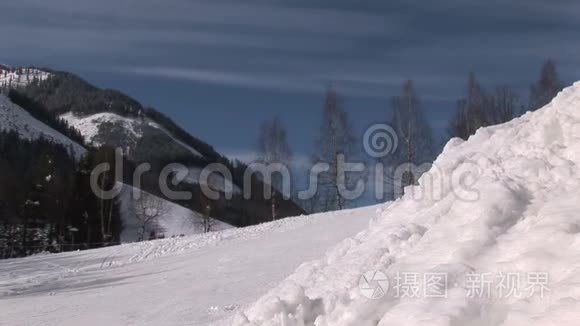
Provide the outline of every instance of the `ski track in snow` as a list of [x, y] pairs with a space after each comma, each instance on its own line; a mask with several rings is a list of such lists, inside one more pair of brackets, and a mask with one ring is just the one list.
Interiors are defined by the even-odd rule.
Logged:
[[304, 261], [314, 259], [331, 246], [363, 229], [377, 209], [372, 207], [366, 209], [284, 219], [251, 227], [227, 229], [223, 231], [178, 238], [172, 238], [76, 252], [36, 256], [0, 261], [0, 325], [18, 326], [23, 325], [156, 325], [205, 325], [231, 315], [254, 300], [281, 281]]
[[[435, 162], [435, 168], [422, 177], [419, 186], [409, 189], [403, 198], [387, 205], [371, 223], [370, 228], [343, 242], [327, 252], [325, 258], [304, 264], [283, 282], [249, 307], [222, 322], [223, 325], [352, 326], [422, 325], [426, 326], [579, 325], [580, 314], [580, 195], [580, 81], [562, 92], [546, 107], [505, 124], [481, 129], [465, 143], [454, 138]], [[418, 282], [418, 295], [403, 295], [392, 286], [384, 297], [373, 301], [364, 297], [359, 288], [359, 280], [366, 271], [383, 271], [395, 285], [397, 276], [406, 273], [423, 276], [430, 273], [442, 273], [448, 277], [444, 290], [445, 298], [424, 296], [425, 284]], [[487, 273], [494, 275], [520, 275], [520, 283], [512, 286], [517, 292], [508, 295], [499, 293], [496, 286], [509, 286], [495, 279], [490, 290], [480, 297], [470, 294], [469, 278]], [[531, 273], [546, 273], [548, 279], [544, 295], [536, 288], [532, 291], [525, 277]], [[452, 176], [463, 170], [472, 170], [469, 187], [451, 187]]]

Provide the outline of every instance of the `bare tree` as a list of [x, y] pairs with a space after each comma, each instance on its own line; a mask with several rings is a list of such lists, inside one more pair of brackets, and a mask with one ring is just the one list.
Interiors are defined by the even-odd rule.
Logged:
[[206, 233], [211, 232], [214, 225], [214, 221], [211, 217], [211, 205], [209, 202], [205, 205], [203, 215], [203, 229], [204, 233]]
[[197, 213], [192, 215], [194, 219], [193, 222], [194, 227], [198, 227], [202, 229], [203, 233], [207, 233], [212, 231], [215, 225], [215, 220], [211, 218], [211, 214], [212, 206], [211, 201], [200, 191], [199, 196], [199, 201], [201, 209], [199, 213], [201, 219], [199, 219]]
[[474, 134], [481, 127], [486, 125], [484, 109], [485, 103], [485, 98], [484, 91], [477, 80], [474, 73], [472, 72], [468, 76], [467, 97], [460, 99], [457, 103], [457, 109], [454, 116], [450, 122], [448, 130], [451, 137], [457, 137], [465, 139]]
[[148, 239], [151, 239], [151, 233], [157, 234], [163, 231], [160, 224], [160, 221], [169, 214], [169, 208], [164, 200], [148, 193], [143, 192], [140, 197], [134, 200], [135, 215], [136, 219], [139, 223], [139, 241], [147, 240], [145, 238], [149, 233]]
[[529, 110], [536, 110], [543, 107], [551, 101], [563, 87], [557, 72], [555, 63], [551, 60], [547, 60], [544, 64], [541, 71], [540, 78], [536, 83], [531, 86], [530, 91]]
[[[268, 165], [273, 164], [283, 164], [287, 166], [291, 163], [292, 157], [292, 152], [288, 143], [287, 134], [286, 129], [277, 116], [274, 119], [265, 121], [262, 123], [258, 137], [258, 162]], [[278, 174], [273, 174], [271, 180], [272, 193], [271, 200], [271, 212], [273, 221], [278, 218], [278, 201], [279, 193], [282, 189], [282, 176]]]
[[488, 96], [486, 102], [487, 109], [486, 112], [486, 123], [489, 125], [493, 125], [503, 123], [512, 120], [516, 115], [519, 110], [521, 110], [521, 102], [519, 96], [512, 91], [508, 86], [500, 86], [495, 89], [494, 93]]
[[[113, 200], [104, 199], [104, 196], [100, 195], [98, 203], [99, 209], [100, 229], [102, 241], [104, 243], [113, 240], [113, 229], [114, 213], [115, 209]], [[105, 145], [98, 148], [95, 154], [95, 165], [101, 163], [108, 163], [110, 167], [114, 167], [116, 158], [115, 152], [115, 148]], [[100, 190], [111, 189], [116, 186], [116, 172], [114, 168], [111, 169], [101, 174], [98, 179], [99, 187]]]
[[456, 112], [450, 121], [448, 130], [451, 137], [458, 137], [466, 140], [480, 128], [506, 122], [514, 118], [521, 107], [520, 100], [518, 96], [507, 86], [497, 86], [493, 92], [486, 92], [483, 88], [477, 81], [474, 74], [470, 73], [469, 77], [466, 97], [459, 100], [457, 106]]
[[[433, 153], [433, 141], [432, 130], [425, 116], [412, 80], [408, 80], [403, 85], [401, 94], [392, 98], [392, 116], [390, 124], [395, 131], [398, 138], [398, 147], [393, 155], [389, 155], [385, 159], [390, 166], [388, 178], [389, 182], [396, 181], [400, 182], [401, 189], [397, 189], [402, 195], [402, 190], [406, 187], [416, 183], [420, 175], [416, 175], [420, 172], [412, 167], [417, 167], [431, 160]], [[402, 180], [394, 180], [397, 176], [392, 174], [400, 167], [406, 167], [406, 171], [402, 175]]]
[[320, 129], [320, 135], [317, 141], [313, 158], [314, 163], [326, 163], [329, 167], [328, 171], [321, 174], [319, 178], [319, 184], [317, 197], [319, 198], [316, 211], [325, 211], [339, 209], [344, 209], [346, 205], [346, 201], [341, 194], [340, 189], [344, 187], [348, 188], [353, 182], [352, 176], [347, 175], [341, 170], [340, 157], [347, 161], [355, 154], [355, 140], [347, 113], [341, 107], [340, 99], [334, 88], [329, 88], [326, 93], [326, 97], [324, 107], [322, 113], [322, 123]]

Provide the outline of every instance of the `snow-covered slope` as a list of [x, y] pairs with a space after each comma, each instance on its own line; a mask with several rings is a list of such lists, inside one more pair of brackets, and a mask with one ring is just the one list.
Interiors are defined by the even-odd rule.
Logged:
[[421, 178], [419, 186], [409, 190], [403, 198], [385, 206], [366, 231], [344, 241], [326, 254], [324, 258], [303, 265], [293, 274], [263, 297], [223, 325], [332, 325], [375, 326], [400, 325], [449, 326], [517, 325], [579, 325], [580, 318], [580, 82], [559, 94], [555, 100], [544, 108], [503, 125], [481, 129], [465, 143], [454, 138], [437, 160], [433, 169]]
[[85, 117], [77, 117], [71, 112], [59, 116], [64, 120], [72, 127], [78, 130], [83, 136], [86, 142], [93, 144], [96, 147], [104, 144], [94, 138], [99, 134], [99, 125], [105, 122], [112, 122], [117, 123], [123, 127], [126, 131], [130, 132], [134, 139], [139, 139], [142, 135], [140, 130], [138, 121], [136, 119], [126, 118], [116, 114], [107, 112], [100, 113]]
[[[140, 210], [136, 210], [135, 206], [140, 204], [139, 200], [135, 200], [137, 191], [141, 196], [145, 200], [159, 201], [160, 205], [159, 209], [162, 214], [158, 222], [160, 231], [164, 237], [170, 237], [188, 235], [203, 233], [203, 216], [199, 213], [188, 209], [184, 207], [137, 189], [128, 185], [124, 185], [119, 198], [121, 205], [121, 213], [123, 221], [123, 231], [121, 235], [121, 241], [124, 243], [138, 241], [140, 229], [142, 225], [134, 214]], [[221, 231], [232, 227], [232, 226], [219, 220], [211, 219], [211, 231]]]
[[[0, 130], [13, 130], [18, 132], [21, 138], [26, 139], [37, 139], [41, 137], [50, 141], [63, 145], [67, 147], [72, 146], [73, 150], [79, 159], [86, 151], [83, 147], [74, 142], [64, 135], [46, 125], [33, 117], [23, 109], [10, 101], [6, 96], [0, 94]], [[188, 235], [201, 232], [200, 227], [201, 215], [174, 203], [152, 196], [163, 203], [164, 216], [160, 221], [160, 226], [165, 230], [164, 234], [168, 237], [183, 235]], [[122, 240], [125, 242], [135, 241], [136, 237], [133, 201], [131, 201], [132, 187], [125, 185], [121, 202], [124, 208], [124, 217], [125, 227]], [[221, 230], [231, 227], [227, 224], [213, 219], [213, 230]], [[90, 137], [92, 131], [91, 127], [79, 128], [83, 135]], [[115, 119], [126, 119], [108, 112], [99, 115], [105, 119], [111, 116]], [[133, 123], [133, 119], [127, 119], [127, 130], [133, 131], [131, 123]]]
[[0, 261], [0, 326], [38, 325], [49, 326], [152, 325], [204, 325], [229, 315], [257, 298], [283, 279], [303, 262], [320, 256], [328, 247], [361, 230], [367, 225], [376, 208], [291, 218], [244, 228], [235, 228], [213, 233], [122, 245], [99, 249]]
[[114, 124], [126, 131], [127, 143], [134, 148], [139, 140], [143, 135], [144, 128], [153, 128], [158, 130], [167, 135], [170, 139], [190, 153], [197, 156], [202, 156], [197, 150], [177, 139], [168, 131], [157, 123], [147, 118], [127, 118], [114, 113], [106, 112], [99, 113], [83, 117], [79, 117], [70, 112], [59, 116], [71, 126], [80, 131], [85, 138], [86, 141], [96, 146], [102, 145], [103, 141], [98, 138], [100, 127], [103, 123], [109, 123]]
[[63, 145], [67, 147], [71, 146], [78, 157], [87, 151], [82, 147], [65, 136], [36, 119], [23, 109], [13, 103], [5, 96], [0, 93], [0, 129], [17, 131], [23, 139], [37, 139], [41, 137], [53, 142]]

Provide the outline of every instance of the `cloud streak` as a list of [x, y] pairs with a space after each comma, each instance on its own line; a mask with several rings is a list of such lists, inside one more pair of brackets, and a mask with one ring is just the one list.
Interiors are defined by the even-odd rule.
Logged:
[[553, 57], [563, 65], [572, 66], [579, 64], [577, 40], [580, 26], [580, 3], [567, 0], [552, 1], [526, 0], [481, 2], [474, 0], [442, 0], [434, 4], [413, 0], [396, 0], [385, 2], [362, 0], [356, 4], [346, 0], [273, 0], [269, 1], [249, 0], [244, 2], [224, 0], [173, 0], [161, 2], [156, 0], [109, 0], [86, 2], [70, 0], [22, 0], [0, 2], [0, 51], [3, 61], [31, 64], [53, 64], [73, 70], [93, 69], [96, 61], [104, 69], [126, 74], [248, 88], [295, 92], [319, 92], [332, 82], [348, 95], [368, 97], [385, 97], [405, 78], [412, 78], [426, 87], [426, 97], [444, 99], [457, 92], [468, 70], [483, 70], [493, 82], [496, 75], [510, 73], [524, 73], [547, 57]]
[[276, 78], [272, 76], [261, 76], [254, 74], [248, 74], [232, 72], [217, 71], [198, 69], [175, 68], [169, 67], [136, 67], [125, 69], [126, 72], [139, 75], [186, 80], [224, 85], [245, 87], [249, 88], [296, 91], [305, 91], [310, 92], [315, 91], [320, 92], [322, 89], [316, 84], [289, 78]]

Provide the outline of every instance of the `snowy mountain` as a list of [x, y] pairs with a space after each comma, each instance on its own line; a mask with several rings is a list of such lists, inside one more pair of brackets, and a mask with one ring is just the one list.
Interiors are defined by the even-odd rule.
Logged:
[[[17, 132], [21, 138], [31, 140], [42, 138], [54, 143], [60, 144], [73, 151], [77, 160], [86, 153], [86, 149], [61, 133], [35, 118], [27, 111], [12, 102], [7, 96], [0, 94], [0, 130]], [[162, 127], [152, 121], [142, 122], [144, 119], [130, 119], [111, 113], [100, 113], [84, 119], [77, 118], [71, 114], [63, 115], [64, 120], [81, 132], [86, 137], [87, 143], [97, 146], [104, 144], [92, 138], [99, 133], [98, 126], [104, 122], [115, 122], [121, 124], [125, 130], [135, 133], [133, 138], [137, 139], [141, 136], [134, 131], [144, 129], [137, 124], [142, 123], [162, 131], [169, 135]], [[199, 213], [155, 196], [148, 194], [162, 203], [162, 209], [167, 212], [159, 222], [160, 229], [164, 231], [163, 235], [167, 237], [203, 233], [200, 226], [203, 219]], [[50, 77], [50, 73], [31, 68], [6, 69], [0, 72], [0, 88], [13, 88], [20, 89], [34, 82], [43, 81]], [[130, 197], [133, 188], [125, 184], [120, 202], [123, 208], [122, 212], [124, 225], [122, 237], [122, 242], [132, 242], [138, 239], [135, 224], [135, 215], [134, 202]], [[212, 230], [220, 230], [231, 227], [225, 223], [212, 219]], [[195, 150], [183, 146], [195, 154]]]
[[[213, 204], [212, 213], [225, 219], [226, 224], [238, 226], [246, 226], [270, 220], [271, 208], [268, 201], [258, 196], [248, 199], [241, 197], [244, 167], [217, 152], [210, 145], [191, 135], [163, 114], [151, 108], [147, 108], [134, 99], [118, 91], [98, 88], [70, 73], [32, 68], [10, 69], [0, 71], [3, 78], [0, 82], [0, 89], [11, 89], [27, 103], [65, 122], [80, 133], [81, 137], [87, 145], [96, 147], [106, 145], [121, 149], [131, 164], [150, 163], [153, 168], [152, 174], [159, 174], [164, 166], [171, 163], [178, 163], [185, 167], [189, 174], [180, 186], [194, 193], [199, 190], [200, 171], [209, 164], [218, 163], [226, 167], [233, 175], [233, 180], [228, 180], [212, 175], [209, 183], [214, 189], [222, 191], [229, 188], [225, 186], [224, 182], [233, 189], [234, 199], [226, 202], [222, 201]], [[280, 201], [279, 217], [299, 215], [305, 212], [291, 200]], [[204, 209], [198, 201], [178, 202], [193, 211], [200, 211]], [[159, 190], [150, 182], [143, 182], [147, 192], [159, 195]], [[256, 180], [257, 188], [262, 181]]]
[[[6, 96], [0, 94], [0, 130], [9, 131], [16, 131], [22, 139], [34, 140], [43, 138], [54, 143], [61, 144], [67, 148], [71, 148], [78, 160], [86, 151], [86, 149], [72, 140], [33, 117], [23, 109], [10, 101]], [[161, 229], [164, 230], [164, 236], [170, 237], [172, 236], [187, 235], [204, 232], [200, 228], [202, 217], [199, 213], [152, 195], [151, 196], [163, 203], [162, 209], [166, 212], [165, 216], [161, 219], [160, 224]], [[122, 242], [131, 242], [137, 240], [137, 233], [135, 229], [135, 211], [133, 207], [134, 203], [130, 196], [133, 188], [125, 184], [120, 201], [123, 208], [122, 212], [124, 223], [124, 228], [122, 236]], [[220, 221], [214, 220], [212, 230], [220, 230], [232, 227]]]
[[168, 131], [159, 124], [147, 117], [143, 117], [138, 119], [125, 117], [117, 114], [108, 112], [98, 113], [87, 116], [78, 116], [71, 112], [60, 115], [63, 120], [67, 121], [70, 125], [80, 131], [85, 137], [86, 141], [96, 146], [102, 145], [107, 143], [107, 139], [101, 134], [105, 132], [101, 126], [106, 125], [117, 126], [126, 131], [127, 145], [125, 152], [129, 153], [136, 148], [140, 140], [146, 132], [154, 132], [150, 129], [164, 133], [172, 141], [191, 154], [200, 157], [204, 156], [195, 149], [176, 138]]
[[431, 170], [420, 179], [420, 186], [408, 189], [404, 197], [383, 207], [373, 219], [368, 229], [340, 243], [321, 259], [301, 265], [292, 275], [223, 325], [358, 325], [427, 325], [432, 326], [479, 325], [578, 325], [580, 314], [580, 197], [580, 81], [562, 92], [546, 107], [505, 124], [481, 129], [466, 142], [454, 139], [449, 142]]
[[58, 144], [64, 145], [67, 148], [71, 147], [77, 157], [77, 158], [86, 152], [85, 148], [71, 140], [69, 138], [38, 120], [33, 117], [26, 111], [13, 103], [5, 96], [0, 93], [0, 130], [11, 131], [15, 131], [19, 133], [20, 137], [25, 139], [34, 140], [41, 137]]
[[[87, 142], [95, 146], [108, 145], [122, 148], [129, 157], [136, 161], [150, 160], [168, 156], [191, 156], [195, 159], [215, 160], [220, 156], [211, 146], [191, 136], [162, 114], [152, 109], [143, 107], [140, 103], [126, 95], [114, 90], [98, 88], [70, 73], [29, 68], [18, 68], [9, 70], [0, 70], [0, 88], [9, 89], [16, 89], [25, 96], [43, 105], [46, 110], [60, 117], [81, 132]], [[152, 150], [151, 141], [165, 145]]]

